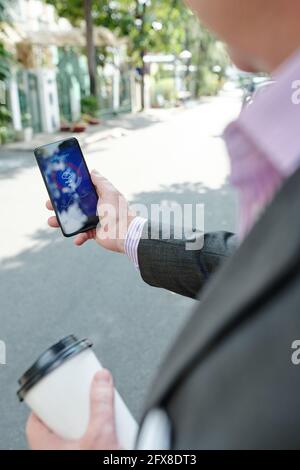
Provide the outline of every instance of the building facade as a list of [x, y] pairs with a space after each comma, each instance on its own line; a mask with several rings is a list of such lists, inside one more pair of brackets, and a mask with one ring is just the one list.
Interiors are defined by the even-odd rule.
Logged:
[[[24, 129], [30, 129], [34, 132], [54, 132], [59, 129], [62, 121], [77, 122], [81, 117], [81, 98], [89, 95], [89, 79], [87, 61], [85, 54], [85, 35], [84, 28], [75, 28], [64, 18], [58, 18], [54, 7], [41, 0], [10, 0], [8, 9], [11, 22], [5, 26], [4, 38], [6, 46], [15, 59], [11, 67], [11, 73], [6, 85], [7, 105], [11, 114], [13, 130], [24, 138]], [[95, 44], [100, 49], [106, 48], [106, 62], [98, 65], [99, 96], [98, 96], [100, 115], [108, 114], [131, 110], [131, 74], [126, 65], [126, 45], [115, 37], [113, 33], [103, 28], [95, 28]]]

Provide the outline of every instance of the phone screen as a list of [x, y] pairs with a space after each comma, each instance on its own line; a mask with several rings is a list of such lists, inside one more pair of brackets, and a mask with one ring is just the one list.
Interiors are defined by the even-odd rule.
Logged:
[[63, 141], [50, 144], [37, 148], [34, 152], [51, 200], [64, 235], [71, 236], [97, 226], [98, 221], [97, 212], [97, 205], [98, 197], [78, 142], [74, 137]]

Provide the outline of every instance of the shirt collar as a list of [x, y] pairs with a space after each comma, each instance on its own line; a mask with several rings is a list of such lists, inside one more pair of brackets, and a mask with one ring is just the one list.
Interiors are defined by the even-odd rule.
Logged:
[[239, 128], [281, 174], [286, 177], [291, 175], [297, 169], [300, 164], [300, 52], [298, 51], [274, 73], [273, 77], [275, 81], [265, 92], [258, 95], [253, 104], [243, 110], [240, 116], [225, 132], [225, 138], [231, 134], [233, 128]]

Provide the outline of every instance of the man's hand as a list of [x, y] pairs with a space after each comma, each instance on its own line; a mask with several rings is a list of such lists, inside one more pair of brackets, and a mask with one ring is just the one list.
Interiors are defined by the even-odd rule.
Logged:
[[[97, 191], [99, 197], [97, 210], [100, 222], [97, 228], [80, 234], [76, 236], [74, 242], [77, 246], [81, 246], [87, 241], [93, 239], [102, 247], [111, 251], [124, 253], [124, 243], [127, 230], [135, 215], [130, 209], [126, 199], [107, 179], [100, 175], [96, 170], [91, 171], [91, 177]], [[55, 216], [51, 216], [48, 220], [49, 227], [58, 228], [59, 224]], [[53, 207], [49, 199], [45, 204], [49, 210], [53, 211]]]
[[88, 428], [84, 436], [79, 441], [70, 441], [64, 440], [57, 436], [49, 429], [32, 413], [29, 417], [26, 428], [26, 432], [29, 445], [33, 450], [116, 450], [120, 448], [116, 434], [115, 416], [114, 407], [114, 388], [111, 374], [106, 370], [100, 370], [95, 376], [92, 384], [90, 400], [91, 402], [91, 414]]

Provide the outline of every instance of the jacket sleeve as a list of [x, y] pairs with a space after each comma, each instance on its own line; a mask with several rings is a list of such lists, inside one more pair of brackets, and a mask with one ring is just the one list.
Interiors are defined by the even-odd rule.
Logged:
[[214, 232], [205, 234], [192, 230], [183, 237], [176, 237], [174, 227], [168, 229], [168, 236], [166, 240], [164, 237], [166, 233], [165, 229], [162, 225], [149, 222], [145, 224], [140, 242], [138, 248], [138, 256], [140, 272], [142, 277], [145, 282], [154, 287], [163, 288], [187, 297], [196, 298], [213, 273], [215, 273], [223, 261], [234, 253], [238, 246], [238, 241], [237, 236], [232, 233], [226, 232]]

